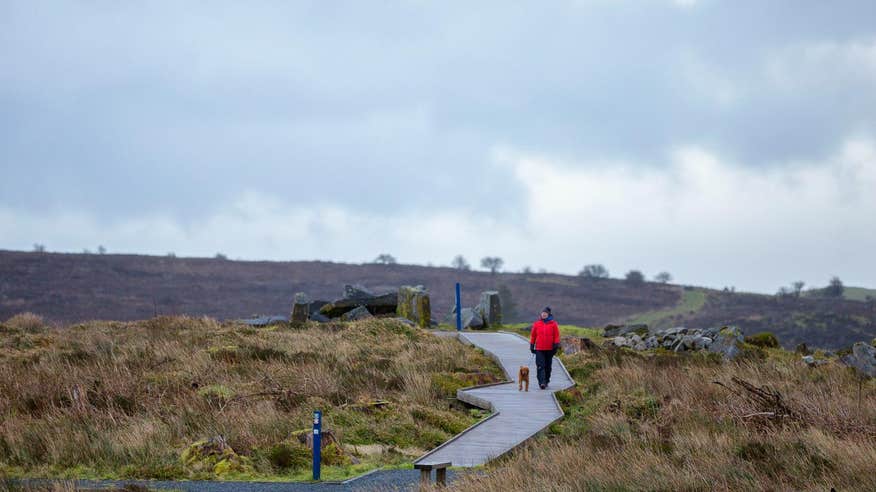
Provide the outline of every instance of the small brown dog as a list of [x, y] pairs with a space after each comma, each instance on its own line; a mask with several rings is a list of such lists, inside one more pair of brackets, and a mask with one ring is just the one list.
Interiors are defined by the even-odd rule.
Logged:
[[525, 384], [525, 391], [529, 392], [528, 391], [529, 385], [529, 370], [528, 366], [520, 366], [519, 371], [518, 377], [519, 383], [519, 391], [523, 390]]

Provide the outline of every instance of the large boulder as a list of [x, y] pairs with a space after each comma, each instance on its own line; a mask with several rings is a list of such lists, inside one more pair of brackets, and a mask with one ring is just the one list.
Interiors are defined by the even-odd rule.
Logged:
[[853, 345], [851, 353], [842, 357], [841, 361], [848, 366], [853, 368], [859, 377], [864, 378], [872, 378], [876, 377], [876, 348], [863, 342], [857, 342]]
[[398, 295], [395, 293], [389, 293], [365, 299], [340, 299], [329, 303], [321, 307], [319, 312], [324, 315], [330, 318], [336, 318], [360, 306], [364, 306], [374, 315], [391, 314], [396, 312], [398, 303]]
[[498, 291], [485, 291], [481, 293], [480, 301], [476, 309], [477, 309], [483, 320], [485, 325], [489, 327], [500, 326], [502, 323], [502, 317], [501, 300]]
[[729, 327], [725, 326], [720, 329], [708, 347], [708, 352], [719, 353], [726, 359], [729, 360], [735, 359], [738, 355], [742, 353], [742, 345], [744, 342], [744, 336], [741, 330], [736, 327]]
[[359, 306], [352, 310], [345, 313], [340, 318], [345, 321], [352, 321], [373, 318], [373, 316], [368, 310], [365, 306]]
[[462, 328], [483, 329], [485, 326], [482, 318], [479, 313], [475, 309], [471, 308], [462, 308], [461, 314]]
[[296, 293], [294, 297], [293, 305], [290, 318], [290, 323], [298, 325], [305, 323], [310, 316], [310, 301], [308, 297], [305, 293]]

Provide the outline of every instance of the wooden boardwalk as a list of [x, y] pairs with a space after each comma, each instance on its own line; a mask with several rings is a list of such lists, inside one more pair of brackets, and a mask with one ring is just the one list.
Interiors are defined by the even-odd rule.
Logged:
[[[554, 357], [551, 382], [547, 390], [539, 390], [534, 357], [529, 352], [528, 341], [515, 334], [501, 332], [483, 333], [464, 332], [458, 335], [460, 341], [480, 347], [498, 362], [511, 382], [460, 390], [457, 395], [460, 400], [494, 411], [494, 415], [465, 431], [417, 460], [414, 464], [427, 464], [450, 463], [454, 466], [470, 467], [480, 465], [509, 451], [564, 415], [552, 393], [574, 386], [573, 382], [558, 358]], [[527, 365], [530, 369], [530, 392], [518, 392], [517, 375], [520, 365]]]

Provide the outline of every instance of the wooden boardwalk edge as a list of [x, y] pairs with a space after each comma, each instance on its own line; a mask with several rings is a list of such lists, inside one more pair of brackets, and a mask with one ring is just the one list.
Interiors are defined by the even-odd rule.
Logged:
[[[499, 365], [506, 377], [505, 381], [461, 388], [457, 390], [457, 398], [464, 402], [495, 412], [488, 417], [474, 424], [440, 445], [415, 460], [413, 464], [418, 464], [439, 451], [449, 446], [474, 429], [500, 415], [500, 412], [495, 410], [493, 403], [483, 398], [471, 395], [469, 391], [488, 387], [514, 383], [512, 376], [508, 373], [500, 358], [491, 351], [476, 344], [462, 333], [457, 333], [455, 338], [462, 343], [474, 346], [479, 348]], [[489, 461], [504, 455], [518, 448], [535, 436], [541, 433], [555, 423], [565, 417], [565, 413], [556, 396], [556, 390], [550, 394], [559, 415], [517, 444], [491, 457]], [[562, 361], [556, 359], [564, 373], [572, 385], [562, 390], [574, 387], [578, 385], [571, 376]], [[515, 336], [528, 344], [528, 340], [516, 333], [500, 331], [495, 333]]]

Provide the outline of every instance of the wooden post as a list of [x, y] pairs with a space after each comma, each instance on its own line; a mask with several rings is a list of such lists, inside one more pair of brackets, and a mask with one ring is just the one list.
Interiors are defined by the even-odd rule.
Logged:
[[420, 471], [420, 485], [423, 486], [428, 486], [430, 482], [431, 474], [431, 469], [427, 468], [421, 468]]
[[446, 473], [447, 469], [445, 468], [440, 468], [436, 469], [436, 483], [441, 486], [446, 486]]

